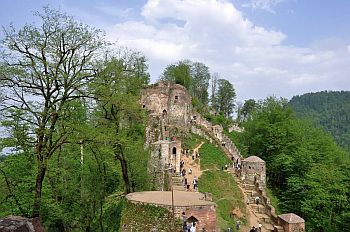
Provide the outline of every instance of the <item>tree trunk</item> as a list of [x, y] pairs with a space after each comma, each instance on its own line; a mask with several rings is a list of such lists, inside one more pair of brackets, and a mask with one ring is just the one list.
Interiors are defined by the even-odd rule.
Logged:
[[128, 174], [127, 162], [124, 156], [123, 149], [121, 144], [117, 144], [117, 148], [118, 150], [115, 155], [115, 156], [120, 162], [122, 170], [122, 174], [124, 183], [126, 188], [126, 192], [127, 194], [131, 192], [131, 185], [130, 180]]
[[45, 164], [42, 163], [39, 167], [38, 172], [36, 178], [35, 192], [35, 196], [33, 208], [32, 217], [38, 217], [40, 216], [41, 198], [42, 190], [42, 186], [44, 179], [46, 171], [46, 168]]
[[127, 162], [124, 157], [125, 156], [121, 156], [121, 159], [119, 159], [121, 166], [122, 170], [122, 174], [126, 189], [126, 192], [127, 194], [131, 192], [131, 186], [128, 174], [127, 163]]

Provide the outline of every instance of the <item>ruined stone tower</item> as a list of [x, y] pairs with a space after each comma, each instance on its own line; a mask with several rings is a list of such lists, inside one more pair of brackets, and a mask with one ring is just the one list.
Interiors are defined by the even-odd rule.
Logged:
[[189, 131], [190, 121], [192, 110], [192, 99], [190, 95], [184, 87], [180, 85], [170, 83], [166, 84], [161, 81], [153, 85], [142, 91], [141, 102], [142, 106], [149, 114], [149, 121], [146, 128], [145, 146], [150, 148], [151, 155], [150, 160], [149, 169], [154, 177], [155, 182], [155, 186], [163, 186], [165, 182], [164, 172], [169, 170], [176, 173], [180, 172], [180, 166], [179, 168], [182, 152], [181, 141], [177, 138], [180, 133]]

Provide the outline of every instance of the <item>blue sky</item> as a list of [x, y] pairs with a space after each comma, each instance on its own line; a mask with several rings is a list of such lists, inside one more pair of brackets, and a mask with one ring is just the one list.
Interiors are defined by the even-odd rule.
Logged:
[[253, 98], [260, 99], [272, 95], [289, 98], [294, 95], [325, 90], [350, 90], [350, 1], [345, 0], [180, 0], [57, 0], [1, 0], [0, 25], [5, 26], [12, 22], [18, 27], [23, 26], [25, 22], [32, 22], [37, 19], [31, 14], [46, 5], [60, 9], [86, 23], [105, 30], [108, 39], [121, 45], [141, 51], [148, 59], [152, 82], [157, 79], [166, 65], [182, 59], [189, 59], [207, 64], [212, 72], [218, 72], [221, 77], [229, 80], [236, 88], [238, 100]]

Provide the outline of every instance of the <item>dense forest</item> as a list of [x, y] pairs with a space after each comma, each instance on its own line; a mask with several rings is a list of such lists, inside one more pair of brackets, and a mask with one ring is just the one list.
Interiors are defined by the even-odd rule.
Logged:
[[0, 216], [17, 215], [32, 217], [41, 216], [47, 231], [117, 231], [121, 212], [118, 199], [125, 193], [152, 189], [147, 173], [148, 152], [143, 149], [145, 115], [138, 103], [141, 88], [148, 84], [149, 76], [145, 57], [140, 53], [121, 48], [114, 52], [110, 51], [101, 31], [77, 22], [71, 17], [61, 12], [45, 8], [43, 12], [36, 15], [41, 18], [42, 26], [27, 25], [18, 31], [11, 26], [4, 31], [6, 37], [2, 42], [2, 54], [0, 66], [0, 78], [2, 94], [0, 107], [1, 113], [1, 124], [5, 131], [1, 139], [0, 148], [9, 147], [12, 153], [1, 160], [0, 167]]
[[308, 118], [315, 122], [317, 126], [321, 126], [323, 128], [333, 136], [339, 145], [349, 150], [350, 150], [350, 91], [321, 91], [323, 92], [310, 93], [304, 94], [300, 96], [295, 96], [290, 100], [289, 105], [294, 109], [298, 116]]
[[[47, 231], [118, 231], [121, 223], [140, 210], [159, 216], [158, 209], [153, 207], [129, 208], [123, 198], [128, 192], [152, 190], [152, 178], [147, 171], [149, 152], [144, 149], [144, 132], [147, 116], [139, 104], [140, 91], [149, 84], [147, 58], [140, 53], [126, 48], [118, 48], [106, 41], [103, 33], [99, 30], [80, 23], [60, 11], [45, 8], [42, 12], [36, 13], [42, 24], [38, 26], [29, 24], [18, 30], [11, 26], [4, 30], [5, 37], [1, 44], [0, 77], [1, 88], [0, 103], [2, 133], [0, 148], [11, 148], [8, 156], [0, 156], [0, 218], [10, 215], [33, 217], [41, 216]], [[243, 133], [230, 133], [231, 137], [244, 155], [259, 155], [267, 164], [268, 185], [279, 200], [279, 207], [282, 211], [296, 213], [305, 219], [308, 231], [342, 231], [350, 226], [350, 156], [335, 143], [332, 137], [308, 121], [298, 118], [285, 99], [268, 98], [262, 101], [248, 100], [238, 110], [238, 122], [245, 128]], [[215, 74], [210, 74], [209, 68], [203, 63], [183, 60], [166, 67], [159, 79], [184, 85], [193, 97], [193, 107], [212, 122], [222, 124], [226, 131], [233, 122], [231, 116], [235, 109], [235, 89], [231, 83]], [[340, 97], [322, 111], [325, 118], [336, 112], [331, 125], [339, 131], [346, 131], [346, 125], [335, 126], [337, 117], [341, 120], [349, 120], [349, 104], [344, 97]], [[168, 216], [165, 211], [163, 217], [166, 225]], [[326, 100], [320, 100], [317, 104], [322, 105]], [[212, 93], [207, 92], [210, 84]], [[305, 105], [300, 108], [313, 108]], [[313, 115], [320, 112], [314, 109]]]
[[270, 97], [262, 101], [254, 102], [250, 101], [246, 104], [254, 107], [243, 107], [249, 109], [245, 116], [246, 120], [242, 124], [244, 128], [244, 133], [232, 133], [231, 137], [237, 144], [243, 154], [250, 155], [257, 155], [266, 161], [267, 177], [268, 186], [278, 198], [278, 208], [284, 212], [294, 212], [305, 219], [307, 231], [333, 232], [342, 231], [350, 226], [350, 173], [348, 168], [350, 164], [349, 155], [336, 144], [333, 138], [321, 129], [317, 128], [309, 121], [298, 118], [285, 99], [278, 99]]

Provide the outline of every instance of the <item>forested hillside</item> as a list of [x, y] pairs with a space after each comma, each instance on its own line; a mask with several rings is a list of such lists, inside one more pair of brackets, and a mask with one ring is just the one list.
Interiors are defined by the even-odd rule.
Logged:
[[0, 102], [1, 124], [6, 131], [0, 138], [0, 149], [7, 147], [11, 148], [11, 154], [0, 160], [0, 218], [10, 215], [33, 217], [40, 216], [47, 231], [117, 231], [123, 208], [120, 200], [124, 193], [151, 189], [147, 172], [148, 152], [143, 148], [145, 115], [138, 102], [140, 91], [149, 81], [145, 56], [140, 53], [125, 49], [118, 49], [107, 52], [108, 46], [101, 31], [82, 24], [61, 12], [45, 8], [43, 12], [37, 14], [42, 21], [42, 26], [28, 25], [19, 30], [10, 26], [5, 31], [5, 38], [2, 42], [2, 55], [0, 65], [0, 85], [3, 95]]
[[315, 128], [313, 124], [298, 118], [287, 104], [287, 100], [272, 98], [267, 99], [256, 103], [247, 120], [243, 124], [245, 129], [243, 133], [237, 133], [232, 136], [243, 152], [249, 155], [257, 155], [266, 161], [268, 184], [279, 200], [279, 208], [285, 212], [292, 211], [305, 219], [307, 231], [333, 232], [342, 231], [350, 226], [350, 203], [349, 199], [350, 189], [349, 155], [336, 144], [331, 136], [327, 134], [321, 129]]
[[303, 95], [295, 96], [290, 100], [289, 105], [294, 109], [298, 116], [304, 117], [308, 118], [312, 120], [319, 126], [323, 128], [333, 136], [339, 145], [349, 150], [350, 150], [350, 91], [321, 91], [323, 92], [312, 93], [308, 93]]

